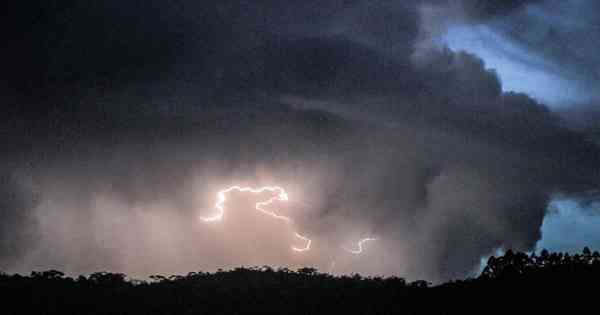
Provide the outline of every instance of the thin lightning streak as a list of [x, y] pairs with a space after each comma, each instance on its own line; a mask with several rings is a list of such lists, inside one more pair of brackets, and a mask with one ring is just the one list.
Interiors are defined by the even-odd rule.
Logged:
[[[266, 186], [258, 188], [231, 186], [231, 187], [221, 190], [217, 194], [217, 201], [214, 208], [217, 209], [217, 214], [209, 217], [201, 217], [199, 218], [205, 222], [215, 222], [222, 221], [224, 218], [225, 210], [224, 205], [227, 200], [226, 194], [232, 191], [247, 192], [255, 194], [259, 194], [266, 191], [277, 194], [266, 201], [259, 202], [255, 204], [255, 209], [276, 219], [282, 220], [289, 224], [293, 223], [293, 220], [289, 217], [279, 215], [272, 211], [266, 210], [263, 206], [267, 206], [276, 201], [288, 201], [289, 199], [287, 192], [283, 188], [276, 186]], [[295, 233], [296, 237], [306, 242], [305, 247], [299, 247], [291, 246], [292, 250], [299, 252], [302, 252], [310, 250], [312, 240], [296, 232]]]
[[310, 250], [310, 245], [311, 247], [312, 240], [309, 239], [303, 236], [296, 232], [295, 235], [297, 238], [301, 239], [306, 242], [306, 243], [305, 247], [301, 247], [303, 248], [292, 246], [293, 251], [302, 252]]
[[335, 261], [331, 261], [330, 265], [329, 266], [328, 273], [331, 274], [332, 274], [335, 267], [336, 263]]
[[357, 243], [357, 249], [350, 249], [342, 248], [346, 251], [350, 253], [355, 254], [357, 255], [362, 253], [363, 251], [363, 244], [366, 242], [372, 241], [376, 241], [378, 239], [374, 238], [364, 238]]

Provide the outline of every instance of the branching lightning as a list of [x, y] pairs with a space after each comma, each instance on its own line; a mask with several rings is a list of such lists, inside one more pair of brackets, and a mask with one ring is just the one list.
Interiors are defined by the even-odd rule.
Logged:
[[361, 239], [357, 244], [357, 249], [352, 249], [342, 248], [346, 251], [350, 253], [355, 254], [357, 255], [362, 253], [363, 251], [363, 244], [370, 241], [375, 241], [378, 239], [374, 238], [363, 238], [365, 239]]
[[[205, 222], [216, 222], [224, 220], [225, 210], [224, 204], [227, 200], [226, 196], [230, 191], [248, 192], [255, 194], [259, 194], [265, 192], [270, 192], [275, 194], [274, 196], [265, 201], [257, 202], [255, 205], [255, 209], [266, 215], [270, 216], [276, 219], [284, 221], [289, 224], [293, 224], [293, 220], [290, 217], [279, 215], [272, 211], [267, 210], [264, 207], [269, 205], [276, 201], [288, 201], [289, 199], [287, 192], [283, 188], [276, 186], [266, 186], [258, 188], [232, 186], [217, 192], [217, 201], [215, 205], [217, 212], [215, 215], [207, 217], [200, 217]], [[292, 250], [299, 252], [304, 252], [309, 250], [313, 241], [297, 232], [295, 232], [295, 237], [305, 242], [305, 246], [301, 247], [291, 246]]]
[[[264, 192], [269, 192], [275, 195], [264, 201], [257, 202], [255, 205], [256, 210], [275, 219], [284, 221], [288, 224], [293, 224], [292, 218], [278, 214], [266, 208], [268, 206], [277, 201], [281, 201], [285, 202], [289, 201], [289, 197], [286, 191], [282, 187], [276, 186], [265, 186], [257, 188], [247, 187], [243, 187], [235, 185], [221, 190], [217, 192], [217, 200], [214, 207], [217, 211], [214, 215], [206, 217], [200, 217], [201, 220], [208, 223], [223, 221], [225, 216], [225, 204], [227, 200], [227, 194], [233, 191], [244, 192], [248, 192], [254, 194], [260, 194]], [[303, 247], [291, 246], [291, 249], [297, 252], [302, 252], [309, 251], [311, 248], [312, 240], [305, 236], [297, 232], [294, 232], [295, 237], [303, 241], [305, 245]], [[367, 242], [378, 240], [375, 238], [370, 237], [359, 240], [356, 249], [349, 249], [342, 247], [346, 252], [357, 255], [363, 253], [363, 244]], [[335, 262], [333, 260], [330, 268], [331, 270], [335, 266]]]

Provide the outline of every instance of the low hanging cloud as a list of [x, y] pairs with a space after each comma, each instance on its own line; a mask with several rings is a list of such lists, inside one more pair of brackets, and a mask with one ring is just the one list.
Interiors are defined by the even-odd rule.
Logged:
[[[15, 104], [3, 118], [3, 141], [9, 149], [3, 158], [1, 193], [7, 197], [2, 205], [0, 265], [10, 271], [56, 268], [75, 273], [107, 269], [143, 276], [153, 273], [183, 273], [193, 270], [267, 264], [290, 266], [315, 265], [324, 271], [336, 260], [337, 272], [395, 275], [439, 281], [464, 276], [476, 267], [481, 257], [501, 248], [529, 250], [535, 247], [548, 204], [554, 194], [578, 194], [599, 188], [600, 149], [581, 132], [563, 127], [558, 116], [525, 94], [503, 93], [500, 80], [477, 56], [438, 48], [414, 60], [422, 26], [419, 6], [381, 1], [359, 2], [325, 1], [321, 11], [309, 4], [258, 5], [246, 10], [237, 1], [201, 5], [185, 1], [167, 6], [156, 1], [123, 5], [108, 0], [97, 8], [72, 4], [39, 6], [43, 19], [31, 29], [31, 40], [16, 40], [8, 53], [13, 60], [26, 61], [17, 52], [45, 40], [27, 68], [12, 67], [2, 75], [12, 79], [3, 100]], [[277, 206], [294, 217], [298, 229], [315, 241], [313, 250], [302, 257], [289, 251], [290, 231], [280, 224], [252, 215], [253, 197], [238, 195], [230, 204], [232, 215], [225, 225], [204, 226], [198, 217], [211, 212], [217, 189], [237, 183], [252, 185], [277, 184], [289, 190], [291, 202]], [[352, 256], [339, 248], [371, 234], [378, 236], [363, 256]], [[315, 25], [307, 25], [304, 19], [281, 19], [290, 11], [315, 18]], [[107, 22], [99, 26], [89, 20], [90, 16]]]

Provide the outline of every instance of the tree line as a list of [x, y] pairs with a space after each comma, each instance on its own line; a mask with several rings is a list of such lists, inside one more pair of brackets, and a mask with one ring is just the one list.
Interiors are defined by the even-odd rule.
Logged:
[[222, 270], [213, 273], [201, 272], [170, 276], [154, 275], [148, 280], [134, 280], [121, 273], [100, 272], [74, 278], [55, 270], [33, 272], [28, 276], [0, 273], [0, 306], [3, 314], [273, 314], [437, 314], [494, 313], [555, 312], [564, 307], [566, 312], [572, 313], [593, 305], [600, 273], [600, 253], [590, 251], [587, 247], [577, 254], [541, 252], [530, 254], [510, 250], [498, 257], [491, 256], [481, 274], [475, 277], [434, 285], [422, 280], [410, 282], [398, 277], [363, 277], [358, 274], [335, 276], [308, 267], [295, 270], [284, 268], [274, 269], [268, 266]]

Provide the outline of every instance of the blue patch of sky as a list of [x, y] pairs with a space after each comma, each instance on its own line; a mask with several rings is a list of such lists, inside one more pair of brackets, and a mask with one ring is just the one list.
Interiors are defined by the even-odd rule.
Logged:
[[549, 206], [549, 212], [546, 216], [541, 227], [542, 237], [538, 242], [536, 246], [536, 251], [538, 252], [545, 248], [550, 251], [573, 252], [580, 252], [586, 245], [593, 250], [600, 250], [600, 215], [600, 201], [584, 204], [572, 199], [558, 199], [551, 202]]
[[[592, 251], [596, 250], [600, 251], [600, 215], [600, 201], [590, 202], [584, 204], [574, 199], [562, 198], [557, 198], [550, 203], [548, 207], [548, 213], [544, 219], [541, 229], [542, 236], [535, 246], [534, 250], [538, 255], [544, 248], [551, 252], [563, 252], [576, 253], [581, 252], [584, 247], [589, 247]], [[506, 251], [502, 248], [498, 248], [492, 254], [483, 256], [480, 260], [479, 266], [474, 271], [472, 276], [478, 276], [484, 269], [490, 256], [501, 256]]]
[[557, 73], [555, 65], [534, 54], [530, 53], [527, 49], [511, 41], [486, 25], [457, 25], [449, 28], [441, 40], [451, 49], [457, 51], [462, 50], [476, 55], [484, 61], [487, 68], [495, 70], [502, 83], [503, 90], [525, 93], [551, 107], [557, 108], [566, 104], [571, 104], [586, 101], [589, 97], [589, 93], [577, 83], [566, 78]]

